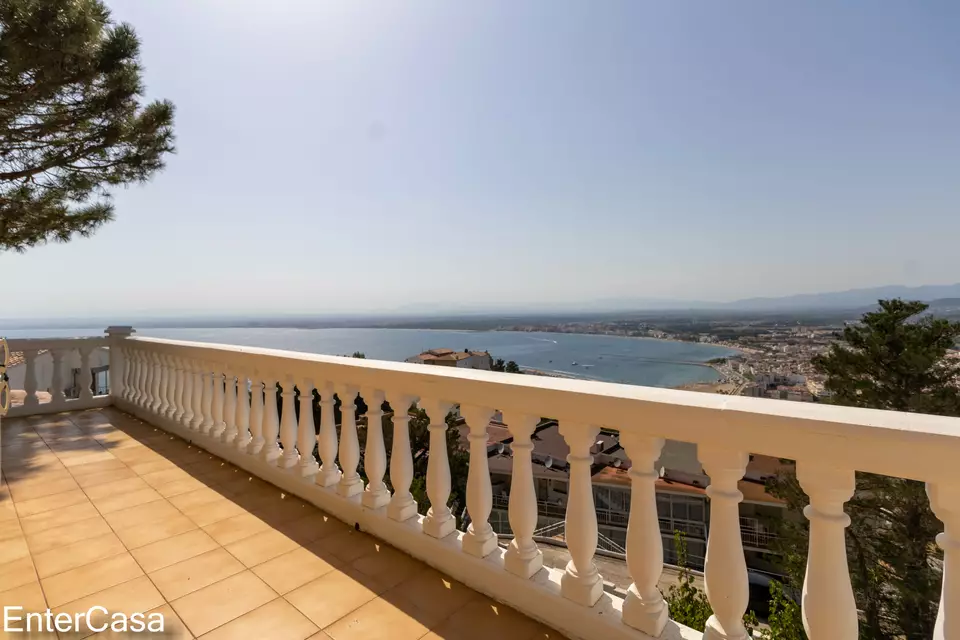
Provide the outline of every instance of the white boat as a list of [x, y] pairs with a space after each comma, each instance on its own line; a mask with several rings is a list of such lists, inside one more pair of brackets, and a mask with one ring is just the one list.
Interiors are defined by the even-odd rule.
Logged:
[[576, 366], [577, 364], [576, 360], [575, 362], [574, 360], [571, 364], [573, 365], [571, 366]]

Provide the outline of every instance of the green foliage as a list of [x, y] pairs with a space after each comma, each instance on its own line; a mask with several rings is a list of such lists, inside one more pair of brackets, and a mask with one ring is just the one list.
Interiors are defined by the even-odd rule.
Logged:
[[669, 617], [677, 622], [702, 632], [708, 619], [712, 614], [712, 609], [705, 593], [695, 585], [694, 577], [687, 564], [687, 546], [684, 533], [675, 530], [674, 536], [679, 574], [676, 584], [670, 587], [664, 597], [668, 605]]
[[114, 216], [108, 187], [145, 181], [163, 167], [163, 156], [174, 151], [173, 106], [168, 100], [141, 105], [144, 86], [141, 78], [140, 43], [131, 25], [114, 23], [101, 0], [0, 0], [0, 250], [20, 251], [48, 241], [68, 241], [76, 234], [87, 236]]
[[[930, 509], [923, 482], [857, 472], [855, 494], [845, 507], [852, 523], [846, 530], [848, 563], [856, 601], [861, 613], [860, 638], [872, 640], [932, 637], [942, 574], [935, 536], [943, 529]], [[818, 371], [826, 376], [825, 387], [834, 394], [831, 401], [843, 405], [945, 415], [960, 415], [960, 367], [945, 356], [960, 336], [960, 324], [922, 314], [928, 306], [920, 302], [881, 299], [879, 311], [864, 314], [861, 323], [845, 328], [840, 342], [812, 361]], [[808, 522], [800, 516], [808, 501], [792, 470], [782, 472], [769, 482], [769, 492], [784, 499], [792, 515], [774, 523], [779, 535], [773, 549], [782, 554], [782, 568], [794, 588], [800, 588], [804, 576], [809, 533]]]
[[787, 596], [782, 585], [776, 581], [771, 581], [770, 588], [771, 595], [770, 606], [770, 612], [768, 620], [769, 629], [762, 629], [760, 636], [763, 640], [807, 640], [802, 621], [800, 606]]
[[355, 351], [352, 355], [351, 357], [361, 359], [366, 359], [366, 357], [364, 353], [363, 352]]
[[505, 362], [502, 358], [498, 358], [493, 362], [491, 369], [494, 371], [502, 372], [505, 371]]
[[516, 362], [511, 360], [507, 362], [505, 366], [504, 371], [510, 373], [522, 373], [519, 367]]

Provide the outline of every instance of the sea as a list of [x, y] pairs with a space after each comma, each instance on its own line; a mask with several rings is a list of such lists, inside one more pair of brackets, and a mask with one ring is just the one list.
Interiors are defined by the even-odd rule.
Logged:
[[[332, 355], [350, 355], [358, 351], [373, 359], [400, 361], [429, 349], [438, 348], [485, 350], [495, 359], [513, 360], [524, 367], [586, 379], [659, 387], [674, 387], [690, 383], [718, 381], [719, 377], [715, 370], [703, 364], [710, 359], [737, 354], [735, 350], [715, 345], [641, 338], [583, 334], [494, 331], [469, 331], [372, 328], [312, 329], [273, 328], [138, 328], [136, 335], [191, 341], [213, 342]], [[78, 328], [74, 329], [4, 330], [3, 336], [13, 338], [103, 335], [103, 328]]]

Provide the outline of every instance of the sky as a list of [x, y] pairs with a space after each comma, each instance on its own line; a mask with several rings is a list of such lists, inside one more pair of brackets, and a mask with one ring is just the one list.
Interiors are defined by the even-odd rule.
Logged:
[[109, 0], [115, 20], [132, 23], [141, 38], [147, 99], [166, 98], [176, 103], [177, 152], [153, 181], [114, 192], [117, 219], [91, 238], [0, 255], [6, 293], [1, 317], [378, 312], [467, 308], [534, 308], [615, 299], [728, 300], [896, 284], [915, 285], [960, 282], [960, 38], [960, 2], [946, 1], [774, 2], [486, 0], [482, 2], [339, 0]]

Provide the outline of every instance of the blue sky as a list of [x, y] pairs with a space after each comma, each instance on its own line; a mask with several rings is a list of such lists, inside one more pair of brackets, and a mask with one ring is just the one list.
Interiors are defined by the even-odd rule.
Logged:
[[960, 4], [953, 2], [766, 2], [485, 0], [481, 2], [317, 0], [112, 0], [115, 19], [131, 22], [141, 36], [148, 94], [176, 102], [178, 153], [151, 183], [116, 192], [117, 220], [92, 238], [0, 256], [7, 292], [3, 317], [163, 313], [313, 313], [449, 307], [524, 307], [612, 298], [733, 299], [894, 284], [960, 282], [960, 38]]

